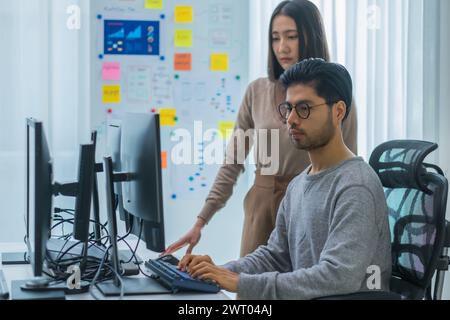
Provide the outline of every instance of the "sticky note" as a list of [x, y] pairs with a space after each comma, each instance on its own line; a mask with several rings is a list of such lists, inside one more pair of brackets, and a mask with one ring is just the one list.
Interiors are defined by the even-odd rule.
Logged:
[[119, 85], [104, 85], [103, 88], [102, 100], [104, 104], [113, 103], [120, 103], [121, 101], [121, 86]]
[[168, 165], [167, 158], [167, 151], [162, 151], [161, 155], [161, 159], [162, 169], [167, 169]]
[[176, 109], [168, 108], [163, 108], [159, 110], [160, 118], [160, 125], [163, 126], [175, 126], [176, 122], [175, 117], [176, 119]]
[[163, 9], [163, 0], [145, 0], [145, 8], [148, 9], [159, 10]]
[[212, 54], [211, 57], [211, 66], [210, 64], [211, 71], [216, 71], [227, 72], [229, 69], [229, 58], [228, 54]]
[[193, 43], [192, 32], [192, 30], [175, 30], [175, 47], [192, 47]]
[[222, 138], [227, 139], [229, 139], [232, 135], [234, 130], [235, 124], [235, 122], [231, 121], [220, 121], [218, 125], [218, 129]]
[[192, 69], [192, 54], [190, 53], [176, 53], [174, 57], [174, 70], [179, 71], [191, 71]]
[[181, 5], [175, 7], [175, 23], [192, 23], [193, 21], [193, 7], [191, 6], [181, 6]]
[[102, 72], [102, 76], [103, 80], [108, 81], [120, 81], [121, 75], [121, 67], [120, 63], [116, 62], [105, 62], [103, 63]]

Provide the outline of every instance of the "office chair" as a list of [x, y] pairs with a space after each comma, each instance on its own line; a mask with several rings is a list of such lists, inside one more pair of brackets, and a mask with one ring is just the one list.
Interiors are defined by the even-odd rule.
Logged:
[[[323, 298], [327, 300], [400, 300], [440, 300], [442, 296], [444, 276], [449, 266], [448, 248], [450, 247], [450, 227], [449, 222], [445, 220], [448, 190], [448, 182], [440, 168], [423, 162], [426, 157], [438, 148], [436, 144], [420, 141], [401, 140], [384, 143], [375, 149], [370, 159], [370, 164], [380, 178], [384, 189], [389, 212], [389, 221], [392, 245], [392, 275], [390, 285], [391, 292], [367, 292], [335, 297]], [[436, 276], [434, 283], [434, 290], [432, 295], [433, 276]]]
[[[448, 223], [445, 219], [446, 215], [448, 188], [448, 182], [440, 168], [423, 162], [427, 156], [438, 148], [436, 144], [420, 141], [400, 140], [385, 143], [376, 148], [371, 157], [369, 163], [378, 175], [384, 188], [389, 211], [389, 222], [391, 230], [392, 252], [392, 267], [391, 290], [405, 299], [441, 299], [442, 295], [444, 275], [449, 265], [448, 251], [450, 232]], [[437, 273], [434, 288], [434, 294], [431, 293], [433, 276]]]

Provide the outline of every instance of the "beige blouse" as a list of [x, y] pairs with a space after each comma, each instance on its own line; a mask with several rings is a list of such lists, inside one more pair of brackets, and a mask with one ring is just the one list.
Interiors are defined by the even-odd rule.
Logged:
[[[272, 82], [267, 78], [260, 78], [249, 85], [238, 114], [235, 127], [235, 135], [237, 129], [247, 130], [253, 128], [258, 136], [259, 129], [269, 129], [267, 135], [268, 151], [272, 143], [270, 136], [270, 129], [279, 129], [279, 165], [275, 175], [283, 176], [300, 174], [310, 163], [309, 157], [306, 151], [296, 149], [290, 140], [287, 126], [282, 122], [277, 109], [278, 105], [286, 100], [286, 92], [279, 82]], [[233, 192], [234, 187], [240, 174], [246, 170], [242, 161], [234, 161], [239, 158], [236, 149], [238, 144], [229, 143], [224, 163], [220, 169], [202, 210], [199, 216], [209, 222], [216, 212], [223, 208]], [[356, 155], [357, 151], [357, 118], [354, 103], [350, 113], [343, 125], [343, 136], [346, 144]], [[258, 171], [265, 167], [267, 151], [262, 148], [257, 148], [255, 155], [255, 163]], [[247, 157], [253, 143], [246, 143], [244, 157]]]

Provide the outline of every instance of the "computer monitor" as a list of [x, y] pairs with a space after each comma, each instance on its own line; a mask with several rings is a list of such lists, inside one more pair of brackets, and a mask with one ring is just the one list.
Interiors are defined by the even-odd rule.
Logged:
[[91, 144], [80, 145], [80, 151], [78, 173], [77, 187], [74, 219], [73, 236], [75, 239], [83, 242], [87, 242], [90, 234], [89, 230], [91, 210], [91, 206], [94, 183], [95, 167], [95, 147], [91, 142]]
[[159, 115], [148, 114], [126, 113], [122, 119], [121, 134], [121, 154], [120, 163], [122, 172], [130, 173], [133, 177], [131, 181], [122, 183], [122, 188], [123, 204], [125, 211], [133, 217], [133, 234], [140, 234], [140, 221], [143, 225], [141, 237], [146, 244], [147, 249], [156, 252], [163, 252], [165, 249], [165, 241], [162, 187], [161, 160], [160, 126]]
[[53, 177], [52, 164], [49, 150], [42, 123], [34, 119], [29, 118], [26, 122], [27, 139], [26, 142], [26, 170], [27, 174], [26, 183], [26, 213], [25, 217], [26, 225], [26, 239], [29, 257], [33, 270], [34, 276], [42, 276], [43, 270], [43, 264], [46, 252], [46, 244], [50, 236], [52, 204], [52, 185]]
[[53, 209], [52, 204], [53, 196], [62, 195], [76, 197], [74, 217], [74, 239], [87, 243], [89, 235], [90, 210], [94, 178], [95, 158], [95, 149], [93, 144], [80, 145], [80, 150], [78, 174], [78, 181], [70, 183], [54, 183], [51, 157], [42, 122], [29, 118], [27, 122], [27, 147], [26, 169], [27, 175], [26, 186], [26, 224], [28, 256], [32, 265], [34, 275], [38, 277], [42, 276], [48, 241], [51, 235], [51, 225]]
[[75, 182], [63, 183], [55, 182], [53, 186], [53, 196], [63, 196], [74, 197], [76, 198], [74, 214], [74, 219], [73, 234], [75, 239], [83, 242], [87, 242], [90, 234], [89, 231], [92, 198], [94, 186], [95, 166], [95, 147], [93, 143], [80, 145], [78, 168], [78, 177]]
[[[108, 122], [107, 133], [107, 153], [112, 157], [113, 171], [116, 172], [121, 172], [121, 129], [122, 123], [119, 119], [115, 119]], [[121, 220], [125, 222], [127, 230], [130, 230], [131, 226], [131, 222], [130, 215], [127, 214], [124, 209], [122, 193], [122, 183], [114, 183], [114, 187], [115, 199], [117, 199], [117, 208], [119, 212], [119, 216]]]

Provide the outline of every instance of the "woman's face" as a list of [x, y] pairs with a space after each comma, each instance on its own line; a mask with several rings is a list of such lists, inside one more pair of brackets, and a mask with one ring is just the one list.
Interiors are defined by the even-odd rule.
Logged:
[[274, 18], [272, 29], [272, 48], [275, 55], [279, 63], [284, 70], [295, 64], [300, 60], [299, 53], [299, 35], [295, 21], [291, 18], [287, 16], [283, 15], [279, 15]]

